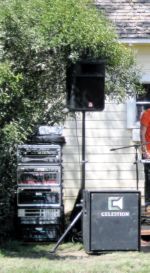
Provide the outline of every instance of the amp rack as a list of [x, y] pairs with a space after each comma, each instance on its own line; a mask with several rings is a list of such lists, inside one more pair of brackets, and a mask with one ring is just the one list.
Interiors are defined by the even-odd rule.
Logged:
[[59, 145], [48, 145], [38, 144], [30, 145], [24, 144], [22, 145], [18, 145], [17, 154], [18, 164], [22, 163], [26, 163], [30, 164], [31, 163], [44, 164], [48, 163], [52, 164], [61, 163], [61, 146]]
[[31, 224], [29, 225], [36, 224], [60, 224], [64, 215], [63, 214], [63, 209], [62, 207], [56, 208], [36, 208], [38, 207], [31, 208], [28, 207], [24, 208], [19, 208], [18, 211], [18, 215], [19, 223], [22, 224]]
[[47, 207], [58, 207], [62, 205], [62, 191], [61, 187], [41, 188], [32, 187], [30, 188], [22, 187], [18, 187], [17, 192], [17, 203], [18, 207], [28, 206], [29, 207], [37, 206], [42, 207], [40, 206]]
[[17, 219], [19, 235], [23, 241], [36, 241], [40, 242], [47, 241], [57, 241], [63, 232], [64, 222], [63, 188], [62, 171], [62, 145], [56, 144], [35, 143], [33, 144], [28, 144], [18, 145], [17, 152]]
[[42, 166], [36, 165], [19, 165], [17, 169], [17, 180], [18, 186], [32, 186], [30, 185], [37, 186], [56, 185], [60, 185], [61, 181], [61, 179], [62, 167], [59, 165], [46, 165]]
[[21, 227], [20, 234], [22, 239], [26, 242], [32, 242], [57, 241], [62, 231], [61, 232], [62, 227], [59, 225], [22, 225]]

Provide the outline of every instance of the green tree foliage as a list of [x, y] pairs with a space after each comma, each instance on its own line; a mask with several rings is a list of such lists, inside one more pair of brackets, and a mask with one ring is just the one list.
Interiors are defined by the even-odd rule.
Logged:
[[0, 69], [0, 145], [1, 149], [0, 158], [0, 171], [1, 203], [3, 213], [0, 216], [2, 223], [0, 233], [1, 237], [6, 235], [6, 230], [12, 230], [12, 224], [7, 225], [9, 220], [13, 218], [12, 213], [13, 209], [12, 202], [15, 194], [16, 176], [16, 145], [25, 141], [32, 133], [38, 124], [48, 123], [51, 124], [62, 122], [65, 117], [62, 110], [65, 106], [65, 73], [68, 60], [75, 62], [80, 58], [86, 56], [93, 58], [105, 59], [107, 63], [106, 70], [106, 93], [116, 99], [121, 99], [132, 90], [133, 91], [138, 88], [137, 75], [134, 68], [134, 59], [130, 50], [118, 43], [118, 38], [112, 26], [104, 16], [95, 7], [92, 0], [6, 0], [0, 2], [0, 56], [1, 60]]

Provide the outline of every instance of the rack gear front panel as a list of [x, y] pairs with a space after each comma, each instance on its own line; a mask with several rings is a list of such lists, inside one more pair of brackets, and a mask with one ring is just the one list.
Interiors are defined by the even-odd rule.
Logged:
[[25, 241], [57, 241], [63, 230], [64, 218], [63, 193], [62, 172], [62, 145], [46, 144], [24, 144], [22, 145], [18, 145], [17, 154], [17, 206], [18, 224], [19, 228], [20, 238]]

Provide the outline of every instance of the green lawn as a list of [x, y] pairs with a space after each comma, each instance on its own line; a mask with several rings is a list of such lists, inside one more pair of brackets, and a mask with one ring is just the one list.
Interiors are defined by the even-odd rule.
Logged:
[[150, 273], [150, 247], [145, 249], [140, 252], [114, 252], [105, 254], [93, 255], [95, 254], [90, 255], [86, 254], [83, 248], [82, 244], [76, 243], [65, 243], [60, 245], [57, 250], [55, 254], [50, 254], [50, 250], [53, 248], [54, 244], [28, 244], [24, 245], [20, 242], [14, 241], [6, 244], [0, 248], [0, 273]]

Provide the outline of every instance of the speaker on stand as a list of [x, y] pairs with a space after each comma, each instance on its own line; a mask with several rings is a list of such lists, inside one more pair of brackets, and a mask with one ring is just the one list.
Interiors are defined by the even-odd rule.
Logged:
[[[77, 63], [73, 64], [74, 63], [68, 63], [67, 70], [67, 77], [66, 81], [67, 93], [67, 106], [70, 111], [82, 111], [82, 172], [82, 183], [81, 188], [78, 194], [70, 219], [72, 221], [81, 209], [79, 205], [81, 201], [82, 197], [82, 192], [85, 187], [85, 111], [101, 111], [104, 109], [105, 99], [104, 93], [105, 73], [105, 60], [100, 60], [80, 59]], [[75, 233], [79, 232], [79, 235], [82, 229], [82, 224], [81, 219], [75, 224]]]
[[81, 60], [74, 64], [68, 64], [67, 73], [66, 83], [67, 91], [67, 107], [68, 107], [70, 111], [102, 111], [104, 108], [104, 91], [105, 69], [105, 62], [101, 60]]

